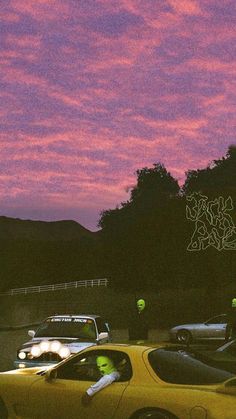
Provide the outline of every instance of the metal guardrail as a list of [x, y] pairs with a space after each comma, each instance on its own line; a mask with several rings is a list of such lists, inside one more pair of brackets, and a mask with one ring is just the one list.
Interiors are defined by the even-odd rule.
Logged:
[[31, 287], [19, 288], [11, 289], [7, 291], [0, 293], [0, 295], [13, 295], [22, 294], [37, 293], [51, 291], [62, 290], [66, 290], [72, 288], [86, 287], [103, 286], [107, 286], [108, 284], [108, 279], [104, 278], [102, 279], [96, 279], [79, 281], [75, 281], [67, 283], [62, 283], [47, 285], [35, 286]]

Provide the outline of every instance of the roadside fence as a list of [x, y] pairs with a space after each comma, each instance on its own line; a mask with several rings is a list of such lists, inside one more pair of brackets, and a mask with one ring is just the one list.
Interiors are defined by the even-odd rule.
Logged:
[[0, 296], [9, 295], [25, 294], [36, 293], [45, 292], [50, 291], [65, 290], [73, 288], [86, 287], [107, 286], [108, 284], [108, 279], [104, 278], [100, 279], [94, 279], [88, 280], [76, 281], [65, 283], [60, 283], [48, 285], [35, 286], [31, 287], [19, 288], [11, 289], [4, 292], [0, 293]]

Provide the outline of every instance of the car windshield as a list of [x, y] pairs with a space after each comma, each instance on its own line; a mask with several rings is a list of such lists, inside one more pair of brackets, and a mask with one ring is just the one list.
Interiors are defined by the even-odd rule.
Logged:
[[56, 318], [50, 318], [48, 319], [40, 325], [36, 332], [35, 337], [65, 337], [90, 340], [96, 340], [96, 330], [94, 321], [92, 319], [80, 318], [54, 317]]
[[157, 349], [149, 353], [148, 358], [151, 366], [159, 378], [168, 383], [192, 385], [198, 385], [220, 383], [234, 376], [234, 374], [210, 366], [192, 357], [184, 351], [174, 351], [170, 349], [166, 349]]

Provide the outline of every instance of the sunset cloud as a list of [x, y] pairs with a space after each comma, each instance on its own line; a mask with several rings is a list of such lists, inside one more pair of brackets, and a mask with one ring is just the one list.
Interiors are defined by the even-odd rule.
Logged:
[[180, 184], [184, 183], [186, 170], [206, 167], [211, 161], [224, 156], [229, 145], [236, 142], [235, 128], [236, 78], [236, 4], [234, 0], [220, 1], [200, 0], [122, 0], [115, 2], [100, 0], [81, 2], [73, 0], [8, 0], [1, 9], [1, 33], [0, 54], [1, 74], [0, 181], [1, 215], [35, 219], [55, 220], [62, 218], [72, 218], [94, 231], [101, 211], [118, 205], [129, 198], [129, 189], [136, 184], [136, 170], [145, 167], [150, 167], [157, 162], [162, 162]]
[[177, 13], [185, 15], [201, 15], [201, 13], [200, 2], [193, 0], [180, 0], [182, 1], [174, 0], [168, 0], [168, 2], [170, 5]]

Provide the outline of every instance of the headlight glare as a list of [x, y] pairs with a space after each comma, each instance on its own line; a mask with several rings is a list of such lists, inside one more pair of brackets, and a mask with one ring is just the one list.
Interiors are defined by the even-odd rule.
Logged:
[[38, 357], [40, 356], [42, 352], [39, 345], [33, 345], [31, 349], [31, 353], [33, 357]]
[[18, 354], [18, 358], [22, 360], [26, 358], [26, 353], [24, 351], [20, 351]]
[[42, 352], [46, 352], [49, 351], [50, 345], [51, 344], [47, 341], [42, 341], [39, 345]]
[[23, 363], [19, 363], [19, 368], [25, 368], [27, 366]]
[[61, 347], [59, 351], [59, 356], [62, 358], [66, 358], [70, 356], [70, 349], [68, 347], [64, 346], [65, 347]]
[[50, 350], [53, 352], [59, 353], [59, 351], [62, 345], [61, 344], [59, 341], [53, 341], [50, 346]]

